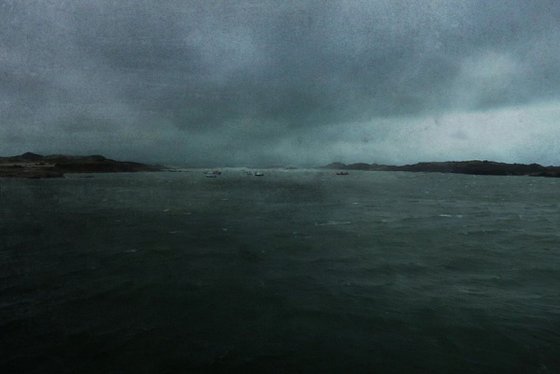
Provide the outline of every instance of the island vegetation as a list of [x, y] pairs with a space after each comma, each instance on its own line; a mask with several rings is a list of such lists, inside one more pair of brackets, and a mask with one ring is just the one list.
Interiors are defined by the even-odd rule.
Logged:
[[103, 173], [126, 172], [160, 171], [163, 167], [155, 165], [149, 165], [136, 162], [113, 160], [100, 155], [81, 156], [59, 155], [47, 155], [45, 156], [30, 152], [21, 155], [6, 157], [0, 157], [0, 177], [33, 178], [59, 178], [68, 173]]
[[525, 176], [552, 177], [560, 177], [560, 167], [556, 166], [543, 166], [535, 163], [531, 164], [505, 163], [483, 160], [473, 160], [469, 161], [428, 162], [397, 166], [391, 165], [359, 163], [347, 164], [337, 162], [324, 166], [324, 168], [340, 170], [390, 171], [425, 172], [454, 173], [460, 174], [483, 175], [502, 175]]

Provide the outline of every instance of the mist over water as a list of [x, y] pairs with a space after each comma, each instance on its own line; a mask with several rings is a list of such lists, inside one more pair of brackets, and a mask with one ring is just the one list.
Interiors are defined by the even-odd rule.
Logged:
[[[560, 166], [560, 2], [556, 0], [343, 0], [58, 0], [38, 1], [0, 0], [0, 157], [31, 152], [42, 154], [102, 154], [108, 158], [187, 167], [221, 167], [224, 173], [206, 176], [201, 169], [131, 174], [77, 174], [54, 180], [0, 179], [0, 373], [364, 372], [399, 373], [560, 373], [559, 178], [498, 177], [439, 174], [351, 171], [347, 177], [323, 170], [286, 170], [279, 167], [318, 167], [332, 162], [398, 164], [434, 161], [486, 160]], [[19, 165], [5, 165], [4, 175], [47, 175], [14, 172]], [[240, 167], [269, 167], [261, 177]]]
[[560, 181], [550, 178], [469, 176], [465, 175], [379, 172], [353, 172], [348, 176], [336, 176], [330, 171], [296, 170], [264, 170], [264, 177], [249, 176], [241, 169], [225, 169], [219, 178], [206, 178], [201, 169], [174, 173], [104, 174], [88, 178], [78, 175], [58, 180], [2, 180], [0, 186], [0, 335], [2, 372], [58, 373], [253, 371], [495, 373], [552, 373], [560, 370], [560, 274], [557, 268], [560, 218], [557, 194]]

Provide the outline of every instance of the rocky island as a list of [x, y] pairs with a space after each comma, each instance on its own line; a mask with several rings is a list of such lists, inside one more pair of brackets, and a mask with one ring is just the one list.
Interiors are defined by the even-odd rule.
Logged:
[[62, 177], [68, 173], [103, 173], [126, 172], [159, 171], [164, 168], [160, 166], [150, 165], [134, 162], [112, 160], [100, 155], [82, 156], [58, 155], [42, 155], [28, 152], [21, 155], [8, 157], [0, 157], [0, 177], [33, 178], [53, 178]]
[[531, 164], [513, 164], [496, 162], [484, 160], [473, 160], [469, 161], [428, 162], [426, 162], [399, 166], [387, 165], [373, 163], [373, 164], [362, 163], [346, 164], [337, 162], [324, 166], [324, 168], [342, 170], [390, 171], [425, 172], [452, 173], [478, 175], [503, 175], [526, 176], [553, 177], [560, 177], [560, 167], [556, 166], [543, 166], [535, 163]]

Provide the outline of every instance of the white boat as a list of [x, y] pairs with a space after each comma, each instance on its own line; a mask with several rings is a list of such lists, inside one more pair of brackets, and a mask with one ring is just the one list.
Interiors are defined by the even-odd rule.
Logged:
[[213, 170], [211, 171], [206, 171], [204, 174], [207, 176], [205, 177], [213, 178], [217, 177], [217, 176], [222, 174], [222, 172], [218, 170]]

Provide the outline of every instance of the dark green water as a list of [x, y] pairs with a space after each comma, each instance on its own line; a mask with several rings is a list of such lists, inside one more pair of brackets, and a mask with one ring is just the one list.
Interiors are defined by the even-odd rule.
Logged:
[[560, 369], [560, 179], [376, 172], [354, 172], [344, 177], [321, 171], [265, 171], [265, 177], [246, 176], [241, 170], [226, 170], [219, 178], [209, 179], [200, 170], [181, 173], [112, 174], [51, 180], [0, 180], [0, 373], [124, 373], [243, 372], [532, 373], [557, 373]]

